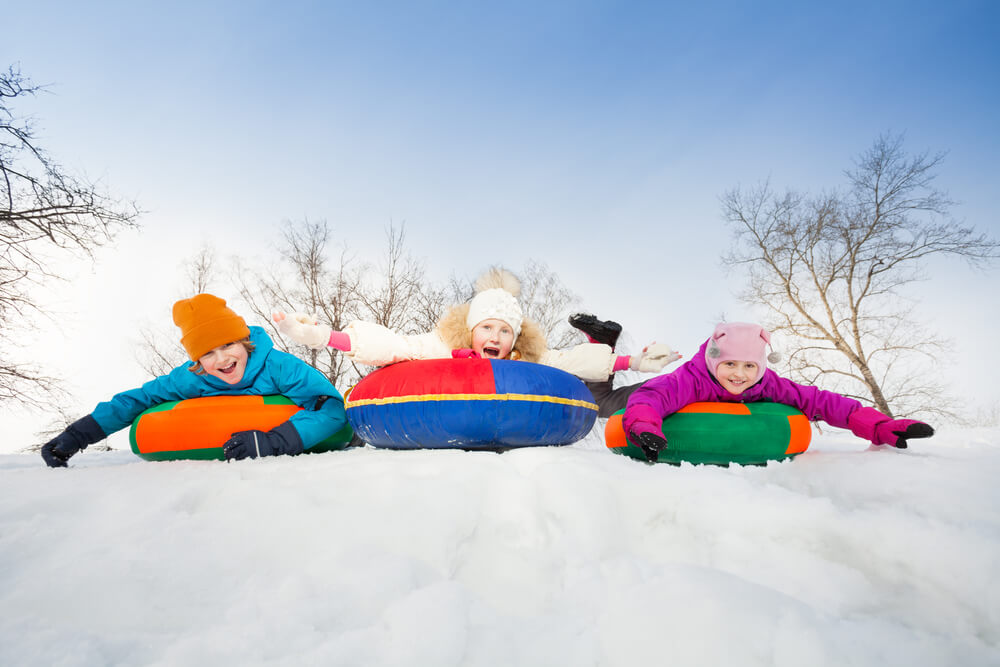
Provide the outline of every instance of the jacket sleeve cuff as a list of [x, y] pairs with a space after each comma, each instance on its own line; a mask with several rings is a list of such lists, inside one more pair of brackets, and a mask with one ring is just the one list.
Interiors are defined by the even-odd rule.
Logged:
[[72, 423], [69, 428], [73, 430], [78, 437], [82, 448], [105, 439], [107, 435], [92, 414], [88, 415]]
[[350, 335], [345, 332], [335, 331], [331, 331], [330, 337], [327, 345], [341, 351], [350, 352], [352, 348]]
[[657, 434], [662, 434], [662, 417], [655, 409], [650, 406], [641, 404], [628, 407], [623, 417], [623, 427], [627, 436], [633, 432], [651, 432]]
[[862, 407], [855, 410], [849, 415], [847, 423], [848, 427], [855, 436], [874, 442], [876, 439], [876, 429], [879, 424], [891, 420], [888, 416], [871, 407]]
[[304, 450], [303, 442], [301, 437], [293, 424], [289, 420], [272, 429], [271, 433], [280, 436], [283, 442], [281, 454], [294, 455], [301, 454]]

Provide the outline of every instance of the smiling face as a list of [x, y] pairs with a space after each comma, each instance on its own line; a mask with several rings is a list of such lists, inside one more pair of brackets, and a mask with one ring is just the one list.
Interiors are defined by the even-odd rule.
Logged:
[[481, 358], [504, 359], [509, 356], [514, 344], [515, 336], [512, 327], [505, 322], [497, 319], [485, 319], [472, 329], [472, 348]]
[[738, 395], [742, 393], [756, 382], [759, 372], [759, 367], [757, 363], [749, 361], [737, 361], [729, 360], [720, 362], [716, 368], [715, 375], [722, 386], [731, 394]]
[[200, 357], [198, 361], [205, 373], [220, 379], [228, 384], [234, 385], [241, 381], [245, 372], [248, 359], [248, 350], [240, 340], [217, 347]]

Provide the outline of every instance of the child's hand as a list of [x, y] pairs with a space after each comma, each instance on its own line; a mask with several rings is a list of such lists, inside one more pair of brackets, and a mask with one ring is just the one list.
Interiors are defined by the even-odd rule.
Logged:
[[648, 373], [658, 373], [666, 366], [671, 363], [680, 359], [682, 355], [674, 351], [669, 345], [654, 342], [642, 350], [642, 354], [631, 358], [629, 366], [631, 370]]
[[894, 419], [870, 407], [862, 407], [852, 412], [848, 419], [848, 427], [854, 434], [871, 442], [876, 445], [890, 445], [901, 449], [907, 448], [907, 439], [931, 437], [934, 433], [934, 429], [926, 423], [910, 419]]
[[900, 449], [907, 448], [907, 439], [925, 438], [934, 435], [934, 429], [928, 424], [914, 420], [904, 419], [899, 419], [881, 423], [876, 428], [876, 444], [889, 444]]
[[659, 452], [667, 448], [667, 440], [659, 434], [649, 431], [642, 430], [638, 432], [634, 431], [629, 433], [629, 440], [638, 445], [644, 452], [647, 458], [651, 462], [656, 462], [659, 456]]
[[314, 349], [323, 349], [328, 345], [332, 331], [331, 327], [317, 323], [316, 317], [300, 313], [286, 314], [282, 312], [276, 312], [271, 316], [277, 325], [280, 333], [298, 343]]
[[49, 467], [66, 467], [69, 458], [89, 445], [104, 439], [106, 435], [91, 414], [72, 423], [61, 433], [44, 444], [41, 449], [41, 456]]
[[302, 442], [294, 428], [288, 421], [269, 431], [252, 430], [232, 433], [230, 438], [223, 445], [223, 452], [227, 461], [266, 456], [291, 455], [299, 454], [303, 451]]
[[71, 457], [82, 449], [81, 445], [71, 432], [67, 430], [44, 444], [41, 449], [41, 455], [46, 464], [50, 467], [67, 467], [67, 463], [70, 457]]

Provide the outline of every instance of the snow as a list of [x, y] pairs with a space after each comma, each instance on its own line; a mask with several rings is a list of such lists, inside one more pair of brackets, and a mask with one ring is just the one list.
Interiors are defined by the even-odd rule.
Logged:
[[946, 429], [904, 451], [870, 448], [845, 432], [827, 428], [797, 460], [760, 467], [652, 466], [611, 453], [592, 440], [569, 447], [523, 449], [502, 454], [453, 451], [393, 452], [368, 448], [310, 456], [239, 462], [143, 462], [126, 451], [83, 452], [65, 470], [46, 469], [37, 455], [0, 455], [0, 665], [647, 665], [1000, 665], [1000, 429]]

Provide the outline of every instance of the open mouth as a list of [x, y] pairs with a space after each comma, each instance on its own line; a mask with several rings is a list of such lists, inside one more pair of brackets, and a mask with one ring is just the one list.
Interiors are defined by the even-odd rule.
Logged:
[[232, 373], [236, 368], [237, 364], [235, 361], [228, 366], [220, 369], [219, 368], [219, 372], [226, 374]]
[[484, 346], [482, 350], [483, 356], [493, 358], [498, 358], [500, 354], [499, 348], [487, 346]]

